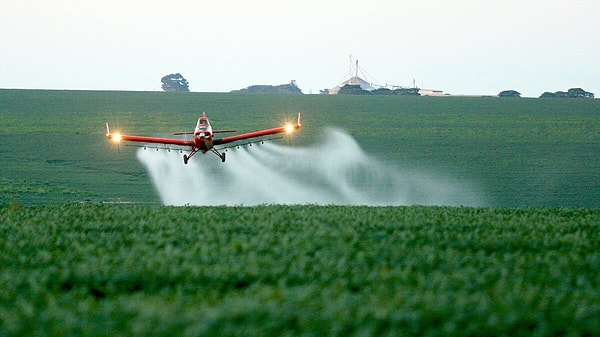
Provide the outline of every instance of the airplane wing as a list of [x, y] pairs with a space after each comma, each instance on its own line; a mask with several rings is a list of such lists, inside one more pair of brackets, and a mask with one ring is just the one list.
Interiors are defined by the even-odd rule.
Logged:
[[140, 136], [124, 135], [117, 133], [111, 133], [109, 127], [108, 123], [106, 123], [106, 135], [108, 139], [117, 142], [122, 141], [120, 140], [135, 142], [154, 143], [163, 144], [167, 144], [183, 146], [195, 146], [194, 141], [182, 140], [183, 139], [164, 138], [152, 137]]
[[301, 126], [301, 117], [299, 112], [298, 115], [297, 124], [289, 124], [285, 126], [263, 130], [226, 137], [220, 139], [216, 139], [213, 141], [214, 145], [221, 145], [237, 141], [253, 138], [276, 134], [281, 133], [289, 133], [299, 129]]

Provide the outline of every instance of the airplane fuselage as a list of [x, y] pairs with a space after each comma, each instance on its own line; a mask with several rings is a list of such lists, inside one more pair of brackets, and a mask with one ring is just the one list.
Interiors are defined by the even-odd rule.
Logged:
[[194, 133], [194, 138], [195, 146], [203, 153], [205, 153], [213, 148], [213, 131], [209, 121], [207, 117], [203, 116], [198, 119], [198, 121]]

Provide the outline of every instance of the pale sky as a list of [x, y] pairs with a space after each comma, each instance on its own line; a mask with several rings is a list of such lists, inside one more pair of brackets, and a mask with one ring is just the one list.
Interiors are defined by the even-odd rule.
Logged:
[[257, 84], [283, 84], [295, 79], [304, 93], [318, 93], [320, 89], [334, 87], [344, 80], [349, 71], [349, 55], [379, 84], [412, 85], [457, 94], [497, 94], [504, 89], [513, 89], [528, 97], [537, 97], [544, 92], [580, 87], [600, 97], [600, 0], [447, 0], [351, 0], [345, 1], [219, 0], [215, 1], [161, 0], [7, 0], [0, 8], [0, 88], [123, 90], [160, 90], [162, 76], [179, 71], [189, 82], [191, 91], [229, 91]]

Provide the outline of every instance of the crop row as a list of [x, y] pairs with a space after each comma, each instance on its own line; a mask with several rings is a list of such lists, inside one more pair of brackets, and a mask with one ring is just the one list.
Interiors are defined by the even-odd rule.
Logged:
[[524, 209], [413, 207], [274, 206], [244, 207], [166, 207], [131, 205], [69, 205], [34, 207], [9, 205], [0, 207], [0, 335], [102, 335], [113, 333], [124, 335], [194, 335], [212, 333], [223, 335], [302, 335], [313, 334], [336, 335], [361, 334], [374, 335], [600, 335], [600, 210], [556, 208]]

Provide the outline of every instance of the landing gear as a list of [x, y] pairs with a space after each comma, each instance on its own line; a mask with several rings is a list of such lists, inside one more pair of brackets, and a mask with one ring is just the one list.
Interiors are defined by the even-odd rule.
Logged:
[[[189, 153], [190, 154], [184, 154], [183, 156], [183, 160], [184, 164], [188, 165], [189, 159], [200, 149], [196, 148], [192, 148]], [[223, 162], [225, 162], [226, 157], [225, 155], [227, 154], [223, 153], [220, 153], [216, 148], [212, 148], [211, 151], [212, 152], [218, 156], [221, 160]], [[203, 153], [208, 151], [202, 151]]]
[[217, 149], [213, 148], [210, 150], [220, 158], [222, 162], [225, 162], [226, 157], [226, 153], [220, 153]]
[[190, 151], [189, 155], [183, 155], [183, 160], [184, 164], [188, 165], [189, 160], [198, 150], [198, 149], [193, 147]]

